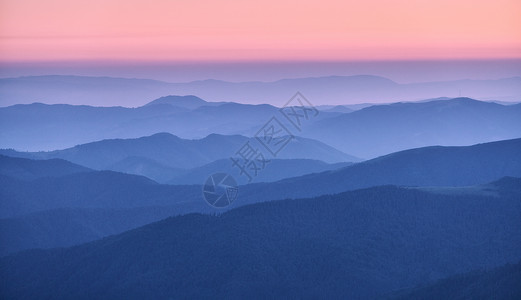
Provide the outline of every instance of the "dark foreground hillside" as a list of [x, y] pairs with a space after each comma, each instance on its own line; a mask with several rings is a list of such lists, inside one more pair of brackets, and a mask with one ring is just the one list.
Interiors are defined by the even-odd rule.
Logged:
[[398, 293], [391, 298], [398, 300], [415, 299], [433, 300], [442, 299], [510, 299], [512, 300], [521, 299], [521, 262], [514, 264], [508, 264], [491, 270], [483, 271], [475, 271], [457, 275], [446, 279], [440, 280], [433, 284], [426, 286]]
[[400, 289], [408, 288], [477, 269], [496, 267], [521, 260], [521, 179], [506, 178], [494, 185], [499, 188], [505, 187], [507, 192], [491, 196], [451, 195], [430, 193], [415, 189], [386, 186], [309, 199], [275, 201], [241, 207], [216, 216], [193, 214], [170, 218], [125, 233], [71, 248], [44, 250], [30, 250], [0, 259], [1, 298], [18, 299], [95, 299], [248, 298], [323, 298], [364, 299], [379, 298]]

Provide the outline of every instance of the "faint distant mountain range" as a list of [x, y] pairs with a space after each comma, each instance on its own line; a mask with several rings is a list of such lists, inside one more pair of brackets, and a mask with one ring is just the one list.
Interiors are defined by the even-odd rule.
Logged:
[[436, 100], [418, 103], [397, 103], [386, 105], [376, 105], [345, 114], [323, 119], [313, 123], [303, 129], [303, 135], [312, 138], [318, 139], [340, 150], [362, 158], [370, 158], [402, 150], [433, 145], [444, 145], [448, 146], [469, 145], [483, 142], [516, 138], [521, 137], [521, 104], [509, 105], [478, 101], [467, 98], [457, 98], [448, 100]]
[[[0, 108], [0, 143], [3, 148], [13, 148], [23, 150], [52, 150], [65, 148], [80, 144], [111, 138], [136, 138], [162, 132], [169, 132], [187, 138], [200, 138], [213, 133], [230, 134], [252, 133], [257, 130], [277, 112], [277, 108], [269, 105], [259, 105], [259, 106], [230, 103], [214, 106], [210, 104], [190, 110], [186, 106], [195, 107], [202, 99], [190, 96], [184, 97], [168, 97], [164, 98], [158, 103], [135, 108], [78, 106], [66, 105], [49, 105], [38, 103], [27, 105], [16, 105], [5, 108]], [[191, 105], [186, 104], [185, 98], [195, 104]]]
[[[185, 138], [201, 138], [213, 133], [226, 134], [240, 134], [252, 136], [271, 118], [279, 113], [278, 108], [270, 105], [253, 105], [234, 103], [219, 103], [207, 102], [195, 96], [166, 96], [153, 101], [147, 105], [137, 108], [77, 106], [69, 105], [49, 105], [38, 103], [26, 105], [16, 105], [0, 109], [0, 147], [34, 151], [62, 149], [76, 145], [104, 139], [117, 138], [136, 138], [162, 132], [169, 132]], [[339, 112], [322, 112], [317, 116], [317, 120], [333, 116], [339, 116]]]
[[[167, 96], [155, 100], [144, 106], [136, 108], [32, 104], [0, 108], [0, 148], [12, 148], [25, 151], [56, 150], [105, 139], [124, 138], [136, 138], [162, 132], [168, 132], [184, 138], [199, 139], [213, 133], [228, 135], [238, 134], [252, 137], [273, 116], [286, 121], [277, 108], [270, 105], [248, 105], [236, 103], [217, 103], [207, 102], [195, 96]], [[437, 145], [465, 145], [521, 137], [521, 104], [504, 105], [465, 98], [437, 99], [424, 102], [375, 105], [352, 111], [347, 107], [323, 107], [317, 117], [306, 121], [302, 132], [292, 133], [321, 141], [351, 155], [366, 159], [410, 148]], [[318, 158], [293, 156], [292, 158]]]
[[246, 103], [268, 103], [279, 106], [283, 105], [296, 91], [300, 91], [316, 104], [343, 104], [367, 102], [389, 102], [419, 100], [438, 97], [442, 95], [452, 97], [460, 95], [484, 100], [489, 99], [508, 101], [521, 101], [521, 77], [517, 77], [494, 80], [465, 80], [400, 84], [383, 77], [366, 75], [350, 76], [338, 76], [286, 79], [270, 82], [230, 82], [214, 80], [207, 80], [184, 83], [170, 83], [152, 80], [99, 77], [67, 76], [50, 75], [0, 79], [0, 104], [4, 106], [19, 103], [31, 103], [35, 102], [81, 104], [108, 106], [120, 105], [129, 106], [140, 106], [152, 99], [171, 94], [184, 95], [197, 95], [209, 101], [236, 101]]
[[[188, 140], [166, 133], [161, 133], [150, 136], [134, 139], [121, 139], [105, 140], [76, 146], [72, 148], [47, 152], [18, 152], [11, 150], [0, 150], [1, 154], [18, 157], [37, 159], [61, 158], [97, 170], [111, 170], [146, 176], [159, 182], [182, 183], [201, 183], [208, 176], [216, 172], [229, 171], [235, 173], [239, 170], [233, 170], [230, 157], [235, 156], [237, 151], [247, 142], [261, 151], [263, 147], [254, 139], [238, 135], [228, 136], [213, 134], [198, 140]], [[274, 181], [284, 178], [333, 169], [342, 165], [331, 165], [327, 163], [356, 162], [361, 160], [314, 140], [300, 137], [295, 137], [278, 155], [275, 163], [267, 162], [266, 173], [261, 174], [259, 181]], [[266, 155], [265, 159], [270, 160], [274, 157]], [[281, 172], [288, 167], [287, 173]], [[276, 167], [283, 167], [279, 170], [275, 170]], [[193, 168], [200, 168], [192, 171]]]

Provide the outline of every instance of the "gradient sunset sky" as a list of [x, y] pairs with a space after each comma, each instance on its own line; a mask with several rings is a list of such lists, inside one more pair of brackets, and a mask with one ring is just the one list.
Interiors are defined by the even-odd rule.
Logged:
[[115, 1], [99, 0], [80, 1], [60, 0], [0, 0], [0, 62], [79, 60], [174, 61], [214, 61], [305, 60], [336, 61], [347, 60], [474, 59], [521, 58], [521, 0], [465, 0], [461, 1], [441, 0], [356, 1], [334, 0], [308, 1], [269, 0], [259, 1], [231, 0], [163, 0], [155, 1], [133, 0]]

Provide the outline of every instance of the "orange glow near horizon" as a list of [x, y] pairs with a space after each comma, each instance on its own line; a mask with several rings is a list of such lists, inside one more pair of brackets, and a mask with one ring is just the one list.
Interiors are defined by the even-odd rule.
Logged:
[[187, 60], [191, 61], [276, 60], [437, 59], [521, 58], [521, 0], [466, 0], [460, 1], [400, 0], [396, 1], [380, 0], [357, 1], [335, 0], [309, 1], [268, 0], [262, 1], [226, 0], [162, 0], [156, 1], [132, 0], [80, 0], [76, 1], [58, 0], [0, 0], [0, 61], [81, 60]]

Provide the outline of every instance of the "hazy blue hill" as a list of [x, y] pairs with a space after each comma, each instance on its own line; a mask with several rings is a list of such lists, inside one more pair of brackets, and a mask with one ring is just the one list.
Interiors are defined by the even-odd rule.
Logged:
[[[252, 184], [241, 187], [239, 200], [231, 206], [255, 202], [288, 198], [308, 197], [379, 185], [392, 184], [404, 186], [428, 186], [448, 187], [474, 185], [489, 182], [505, 176], [521, 177], [521, 160], [519, 156], [521, 145], [521, 139], [517, 139], [462, 147], [429, 147], [409, 150], [396, 153], [336, 170], [286, 179], [277, 182]], [[160, 185], [144, 177], [111, 172], [88, 172], [53, 178], [42, 178], [30, 182], [17, 180], [5, 176], [1, 177], [0, 194], [4, 208], [2, 212], [4, 217], [34, 211], [65, 207], [95, 207], [116, 208], [155, 205], [168, 205], [182, 200], [188, 204], [193, 203], [206, 204], [201, 200], [200, 186], [174, 186]], [[285, 172], [274, 168], [268, 172]], [[231, 176], [240, 177], [238, 170]], [[215, 136], [209, 138], [219, 138]]]
[[[248, 138], [240, 136], [219, 136], [219, 139], [212, 136], [199, 140], [190, 140], [182, 139], [174, 135], [166, 133], [159, 133], [154, 135], [133, 139], [110, 139], [79, 145], [68, 149], [45, 152], [31, 152], [32, 158], [46, 159], [50, 158], [59, 157], [83, 165], [98, 169], [106, 168], [130, 157], [137, 157], [149, 159], [170, 168], [190, 168], [225, 157], [230, 155], [230, 149], [239, 148]], [[27, 152], [23, 154], [27, 157]]]
[[435, 145], [445, 145], [449, 146], [468, 145], [483, 142], [516, 138], [521, 137], [521, 105], [504, 105], [478, 101], [467, 98], [457, 98], [449, 100], [441, 100], [418, 103], [398, 103], [387, 105], [375, 105], [347, 114], [318, 121], [307, 127], [303, 132], [304, 136], [318, 139], [338, 149], [359, 157], [370, 158], [406, 149]]
[[326, 109], [323, 111], [330, 112], [348, 113], [355, 111], [354, 110], [345, 106], [341, 105], [337, 105]]
[[441, 299], [496, 299], [513, 300], [521, 298], [521, 263], [510, 264], [489, 270], [483, 271], [475, 271], [457, 275], [452, 277], [440, 280], [432, 284], [414, 289], [403, 291], [392, 297], [394, 299], [422, 299], [426, 300], [430, 299], [434, 300]]
[[[167, 133], [160, 133], [155, 135], [133, 139], [119, 139], [105, 140], [76, 146], [72, 148], [47, 152], [17, 152], [10, 150], [0, 150], [0, 152], [7, 155], [38, 159], [60, 158], [98, 170], [105, 169], [146, 176], [161, 182], [166, 182], [177, 176], [181, 176], [181, 169], [192, 169], [222, 159], [227, 159], [231, 167], [231, 157], [249, 140], [252, 146], [262, 149], [260, 144], [253, 139], [237, 135], [228, 136], [212, 134], [202, 139], [192, 140], [183, 139]], [[319, 160], [329, 163], [352, 161], [359, 161], [358, 158], [348, 155], [320, 142], [310, 139], [297, 137], [287, 145], [277, 158], [286, 159], [306, 159]], [[289, 174], [301, 175], [305, 173], [298, 172]], [[266, 158], [270, 159], [269, 154], [266, 150]], [[273, 181], [284, 177], [277, 176]], [[315, 170], [311, 165], [309, 170]]]
[[[403, 151], [335, 170], [286, 179], [277, 182], [252, 184], [241, 187], [240, 198], [232, 206], [255, 202], [287, 198], [308, 197], [341, 192], [366, 187], [390, 184], [405, 186], [428, 186], [448, 187], [474, 185], [493, 181], [504, 176], [521, 177], [521, 160], [519, 154], [521, 150], [521, 139], [517, 139], [462, 147], [428, 147]], [[42, 178], [30, 182], [18, 181], [7, 183], [13, 179], [3, 176], [5, 183], [0, 186], [0, 193], [3, 203], [22, 203], [33, 211], [64, 207], [96, 207], [93, 203], [112, 208], [111, 203], [119, 202], [126, 207], [153, 205], [156, 200], [160, 203], [166, 204], [178, 201], [175, 195], [182, 195], [184, 201], [204, 204], [200, 194], [200, 186], [172, 186], [160, 185], [143, 177], [111, 172], [89, 172], [54, 178]], [[273, 168], [268, 172], [286, 172]], [[240, 178], [238, 170], [231, 175]], [[158, 191], [172, 194], [171, 198]], [[7, 215], [7, 210], [1, 210]], [[220, 137], [212, 136], [211, 139]]]
[[[27, 151], [56, 150], [105, 139], [124, 138], [136, 138], [162, 132], [168, 132], [184, 138], [196, 139], [213, 134], [253, 136], [274, 115], [284, 120], [277, 107], [269, 105], [250, 105], [235, 103], [215, 103], [199, 106], [204, 100], [191, 96], [169, 96], [157, 103], [136, 108], [33, 104], [27, 105], [17, 105], [0, 108], [0, 147]], [[349, 113], [322, 111], [315, 119], [306, 121], [304, 131], [292, 133], [315, 139], [358, 157], [369, 158], [411, 148], [435, 145], [465, 145], [520, 137], [521, 127], [521, 105], [504, 105], [463, 98], [414, 103], [397, 103], [389, 105], [374, 105]], [[182, 105], [197, 108], [189, 109], [168, 104], [175, 103], [180, 99]]]
[[[260, 104], [256, 105], [248, 104], [243, 104], [230, 102], [218, 105], [208, 106], [204, 106], [200, 107], [194, 111], [196, 113], [208, 115], [214, 118], [220, 118], [225, 117], [232, 118], [230, 121], [233, 121], [233, 118], [238, 118], [240, 119], [242, 118], [241, 114], [250, 113], [255, 113], [260, 114], [267, 118], [270, 117], [278, 112], [278, 108], [274, 106], [266, 104]], [[265, 119], [266, 122], [269, 119]]]
[[20, 179], [29, 180], [44, 177], [57, 177], [77, 173], [91, 171], [91, 170], [85, 167], [77, 165], [61, 159], [41, 160], [37, 161], [0, 155], [0, 175], [2, 175]]
[[[430, 147], [400, 152], [370, 161], [360, 163], [334, 171], [328, 171], [318, 174], [308, 175], [270, 183], [259, 183], [241, 186], [239, 190], [239, 198], [228, 208], [232, 208], [251, 203], [290, 198], [299, 198], [330, 194], [366, 187], [388, 184], [421, 187], [422, 191], [445, 195], [484, 196], [496, 197], [513, 195], [519, 188], [519, 182], [513, 179], [505, 178], [494, 185], [468, 186], [492, 181], [505, 176], [521, 176], [521, 168], [519, 160], [520, 140], [512, 140], [465, 147]], [[89, 172], [29, 181], [0, 176], [0, 206], [1, 218], [12, 218], [4, 221], [5, 228], [23, 228], [20, 237], [32, 236], [42, 228], [49, 228], [48, 233], [32, 245], [52, 244], [54, 233], [64, 231], [59, 228], [52, 230], [53, 226], [69, 219], [67, 213], [58, 218], [59, 213], [38, 215], [38, 223], [33, 223], [33, 217], [26, 218], [28, 213], [67, 208], [74, 209], [87, 209], [96, 208], [109, 210], [156, 206], [171, 207], [168, 210], [171, 215], [193, 212], [203, 212], [214, 211], [202, 199], [200, 184], [185, 186], [181, 185], [175, 186], [157, 184], [143, 177], [111, 172]], [[303, 165], [287, 168], [268, 168], [263, 171], [277, 176], [300, 171]], [[82, 229], [72, 240], [88, 240], [93, 235], [81, 236], [80, 232], [90, 232]], [[113, 233], [111, 227], [106, 230], [95, 230], [101, 237]], [[30, 240], [23, 240], [18, 244], [27, 246], [31, 245]], [[241, 176], [237, 173], [230, 173], [240, 181]], [[158, 213], [155, 220], [163, 218], [164, 214]], [[105, 220], [102, 224], [110, 224], [110, 220]], [[11, 230], [9, 236], [17, 236]], [[141, 216], [137, 215], [133, 219], [139, 220]]]
[[[273, 159], [268, 163], [266, 168], [260, 172], [254, 179], [254, 182], [272, 182], [291, 177], [295, 177], [311, 173], [317, 173], [340, 168], [353, 164], [351, 163], [341, 163], [329, 164], [319, 160], [303, 159]], [[171, 177], [168, 183], [173, 184], [203, 184], [210, 174], [222, 172], [230, 174], [237, 174], [237, 169], [233, 167], [230, 159], [221, 159], [200, 167], [194, 168]], [[248, 184], [248, 178], [244, 176], [236, 177], [238, 184]]]
[[178, 214], [183, 211], [177, 204], [168, 206], [150, 206], [135, 208], [110, 209], [102, 208], [61, 208], [37, 212], [15, 217], [0, 219], [0, 256], [27, 249], [36, 248], [50, 248], [71, 246], [91, 241], [139, 227]]
[[317, 105], [315, 106], [318, 110], [323, 111], [337, 112], [348, 113], [367, 107], [375, 105], [380, 105], [382, 104], [372, 103], [358, 103], [356, 104], [332, 105]]
[[392, 291], [429, 282], [478, 268], [489, 268], [520, 260], [521, 237], [519, 233], [521, 205], [519, 188], [515, 197], [448, 196], [386, 186], [309, 199], [277, 201], [246, 206], [215, 216], [193, 214], [168, 219], [94, 242], [66, 249], [27, 251], [0, 259], [1, 292], [3, 298], [76, 298], [137, 299], [200, 298], [303, 297], [365, 299], [380, 297]]
[[148, 106], [162, 104], [166, 104], [174, 106], [181, 107], [189, 109], [195, 109], [206, 105], [210, 105], [210, 103], [198, 97], [193, 95], [180, 96], [172, 95], [161, 97], [146, 104], [145, 106]]
[[13, 148], [21, 150], [52, 150], [107, 138], [126, 137], [137, 137], [157, 133], [159, 128], [170, 129], [161, 124], [153, 127], [135, 126], [132, 123], [143, 122], [150, 119], [156, 119], [158, 123], [168, 117], [186, 113], [186, 109], [169, 105], [156, 105], [137, 108], [111, 107], [96, 107], [80, 105], [64, 105], [60, 104], [50, 105], [39, 103], [24, 105], [17, 105], [0, 108], [0, 134], [2, 147]]
[[196, 211], [202, 212], [211, 210], [201, 197], [201, 183], [195, 186], [178, 186], [160, 185], [144, 177], [107, 171], [94, 171], [60, 159], [36, 160], [0, 156], [0, 219], [0, 239], [0, 255], [29, 248], [67, 246], [89, 241], [137, 227], [173, 215]]
[[296, 136], [277, 156], [277, 158], [286, 159], [297, 159], [299, 158], [320, 160], [327, 163], [350, 162], [358, 162], [362, 160], [357, 157], [347, 154], [317, 140]]
[[[9, 217], [39, 211], [61, 208], [127, 208], [147, 206], [163, 206], [176, 205], [183, 203], [190, 205], [190, 200], [196, 203], [205, 204], [201, 197], [201, 186], [179, 186], [161, 185], [143, 176], [132, 175], [109, 171], [94, 171], [92, 172], [80, 173], [59, 177], [47, 177], [28, 181], [24, 181], [0, 175], [1, 217]], [[184, 211], [183, 206], [179, 206], [180, 212]]]
[[121, 99], [125, 99], [134, 106], [138, 106], [143, 103], [144, 99], [154, 99], [172, 93], [168, 83], [154, 80], [104, 77], [73, 76], [51, 75], [45, 76], [27, 76], [15, 78], [2, 78], [0, 81], [1, 98], [8, 103], [31, 103], [36, 101], [40, 101], [58, 103], [72, 103], [69, 101], [77, 101], [72, 104], [111, 105], [115, 105], [115, 101], [121, 101]]
[[221, 158], [229, 154], [229, 148], [234, 147], [240, 147], [242, 142], [246, 140], [246, 137], [236, 136], [223, 136], [218, 140], [212, 138], [200, 140], [185, 140], [171, 134], [165, 133], [160, 133], [150, 136], [134, 139], [119, 139], [105, 140], [81, 145], [68, 149], [50, 152], [49, 156], [63, 157], [65, 159], [98, 169], [102, 169], [108, 166], [119, 162], [124, 159], [134, 156], [148, 158], [166, 166], [174, 168], [188, 168], [197, 166], [207, 162]]
[[158, 182], [163, 183], [169, 181], [172, 177], [181, 175], [187, 171], [185, 169], [169, 167], [154, 160], [149, 158], [134, 156], [129, 156], [112, 164], [105, 167], [104, 169], [121, 172], [124, 173], [142, 175], [147, 177]]
[[[68, 246], [122, 232], [169, 216], [192, 212], [211, 212], [210, 206], [201, 198], [201, 185], [181, 186], [160, 185], [142, 176], [130, 175], [108, 171], [92, 171], [59, 177], [49, 177], [32, 180], [22, 180], [0, 175], [0, 255], [30, 248]], [[29, 160], [38, 166], [39, 161]]]
[[[234, 103], [210, 103], [192, 110], [182, 107], [161, 103], [134, 108], [116, 107], [96, 107], [81, 105], [50, 105], [39, 103], [24, 105], [16, 105], [0, 108], [0, 147], [28, 151], [55, 150], [104, 139], [123, 138], [135, 138], [154, 134], [160, 132], [168, 132], [188, 138], [200, 138], [213, 133], [228, 134], [247, 134], [252, 135], [279, 110], [275, 107], [268, 105], [249, 105]], [[181, 105], [186, 106], [198, 106], [203, 100], [196, 97], [183, 98]], [[327, 116], [328, 112], [321, 115]]]
[[521, 139], [502, 141], [459, 147], [445, 147], [437, 146], [420, 148], [402, 151], [359, 163], [343, 168], [318, 174], [312, 174], [283, 180], [266, 185], [260, 184], [244, 187], [251, 189], [242, 197], [242, 201], [257, 201], [256, 193], [262, 193], [265, 198], [273, 199], [273, 197], [284, 198], [307, 197], [373, 186], [390, 184], [404, 186], [464, 186], [490, 182], [505, 176], [521, 177]]
[[[234, 135], [239, 134], [252, 136], [268, 121], [274, 116], [282, 117], [276, 107], [268, 105], [251, 105], [235, 103], [209, 103], [191, 110], [186, 108], [163, 103], [168, 101], [160, 99], [159, 103], [135, 108], [113, 107], [102, 107], [63, 105], [49, 105], [38, 103], [0, 107], [0, 147], [28, 151], [56, 150], [105, 139], [126, 138], [136, 138], [155, 134], [159, 132], [167, 132], [189, 139], [198, 139], [216, 133], [224, 135]], [[182, 100], [182, 106], [196, 106], [201, 103], [191, 96]], [[338, 115], [338, 113], [322, 112], [316, 120]], [[179, 99], [178, 96], [168, 96], [167, 100], [172, 98]]]

